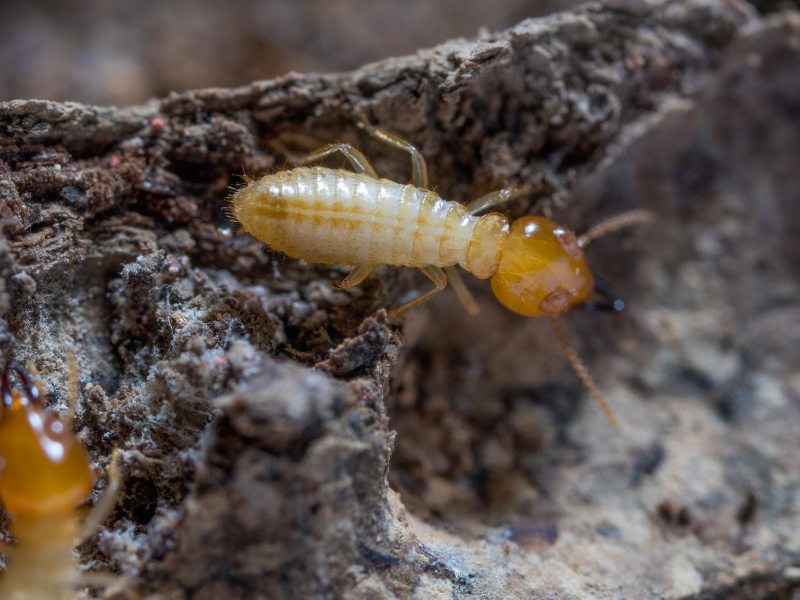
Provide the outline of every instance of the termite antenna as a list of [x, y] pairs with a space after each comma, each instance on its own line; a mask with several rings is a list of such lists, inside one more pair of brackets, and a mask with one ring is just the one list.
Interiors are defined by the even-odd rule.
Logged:
[[599, 406], [612, 427], [617, 427], [618, 423], [610, 407], [597, 387], [593, 379], [573, 348], [570, 345], [566, 337], [557, 320], [557, 315], [551, 315], [551, 323], [563, 351], [578, 376], [595, 401]]
[[636, 210], [627, 212], [606, 220], [590, 228], [588, 231], [578, 238], [578, 243], [579, 247], [584, 248], [592, 241], [607, 234], [633, 225], [646, 224], [653, 222], [655, 216], [650, 211], [644, 210]]

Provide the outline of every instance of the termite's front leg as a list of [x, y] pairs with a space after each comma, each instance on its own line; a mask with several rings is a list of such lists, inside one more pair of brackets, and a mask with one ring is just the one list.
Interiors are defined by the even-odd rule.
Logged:
[[485, 195], [467, 203], [465, 206], [470, 215], [475, 215], [485, 210], [487, 210], [501, 203], [512, 200], [527, 192], [527, 188], [508, 187]]
[[434, 289], [424, 293], [419, 296], [392, 310], [389, 315], [393, 318], [400, 318], [405, 316], [409, 311], [425, 302], [443, 290], [447, 284], [447, 277], [444, 272], [440, 267], [432, 265], [428, 265], [419, 269], [433, 281], [436, 286]]

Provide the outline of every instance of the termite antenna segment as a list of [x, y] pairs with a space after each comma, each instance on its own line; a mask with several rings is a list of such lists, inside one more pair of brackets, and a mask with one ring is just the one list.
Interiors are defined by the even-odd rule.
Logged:
[[654, 222], [654, 215], [650, 211], [644, 210], [634, 210], [603, 221], [595, 226], [591, 227], [588, 231], [578, 238], [578, 244], [581, 248], [585, 248], [590, 242], [609, 233], [632, 226], [642, 224], [648, 224]]
[[575, 372], [581, 380], [583, 384], [590, 393], [605, 415], [609, 423], [613, 427], [617, 427], [618, 423], [610, 407], [597, 387], [593, 379], [575, 351], [571, 346], [559, 324], [557, 315], [551, 315], [551, 323], [560, 345], [565, 355], [571, 364]]

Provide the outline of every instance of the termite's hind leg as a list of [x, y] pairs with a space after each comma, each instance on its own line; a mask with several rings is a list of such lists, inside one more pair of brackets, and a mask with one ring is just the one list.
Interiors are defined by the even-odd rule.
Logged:
[[501, 203], [512, 200], [529, 191], [526, 187], [521, 188], [509, 187], [496, 191], [492, 192], [469, 202], [465, 206], [470, 215], [475, 215], [483, 211], [491, 208]]
[[328, 145], [302, 157], [298, 157], [286, 151], [286, 158], [291, 162], [298, 165], [306, 165], [314, 163], [337, 152], [341, 152], [350, 162], [355, 172], [365, 174], [373, 178], [378, 179], [377, 174], [364, 155], [349, 144], [342, 143]]
[[75, 541], [75, 545], [84, 541], [93, 534], [112, 512], [116, 506], [117, 496], [121, 482], [121, 477], [118, 465], [118, 450], [115, 450], [112, 456], [111, 462], [108, 468], [109, 482], [106, 488], [83, 523]]
[[457, 266], [445, 267], [447, 277], [459, 300], [470, 315], [475, 316], [479, 314], [479, 308], [473, 296], [464, 283]]
[[349, 274], [344, 280], [340, 281], [333, 280], [331, 283], [334, 287], [345, 290], [349, 290], [361, 283], [370, 274], [373, 269], [373, 265], [364, 264], [359, 265], [355, 265]]
[[395, 147], [410, 153], [412, 160], [412, 185], [418, 188], [428, 189], [428, 182], [427, 167], [424, 158], [419, 150], [414, 146], [398, 137], [383, 130], [375, 127], [370, 123], [365, 113], [361, 108], [354, 111], [357, 118], [357, 126], [363, 129], [371, 136], [387, 143]]
[[440, 267], [433, 265], [428, 265], [419, 269], [437, 286], [435, 288], [418, 296], [417, 297], [394, 309], [390, 312], [390, 316], [394, 318], [399, 318], [403, 317], [411, 310], [422, 304], [443, 290], [447, 284], [447, 277], [444, 272]]

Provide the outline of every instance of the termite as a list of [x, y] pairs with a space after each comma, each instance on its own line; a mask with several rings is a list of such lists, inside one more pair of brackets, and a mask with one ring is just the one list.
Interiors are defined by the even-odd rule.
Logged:
[[[120, 480], [115, 453], [109, 469], [109, 484], [83, 523], [75, 506], [87, 498], [92, 490], [93, 480], [86, 453], [70, 428], [76, 394], [77, 379], [71, 369], [71, 405], [66, 418], [60, 419], [45, 408], [39, 388], [26, 370], [11, 362], [6, 365], [0, 377], [0, 501], [11, 518], [11, 530], [17, 541], [16, 545], [3, 544], [1, 549], [7, 558], [7, 567], [0, 577], [0, 597], [4, 600], [74, 600], [77, 586], [121, 583], [117, 578], [105, 573], [80, 573], [73, 551], [76, 545], [88, 538], [102, 523], [114, 507]], [[10, 377], [15, 371], [22, 387], [11, 389]], [[124, 593], [130, 597], [137, 596], [121, 582]]]
[[[598, 286], [584, 258], [584, 248], [597, 237], [630, 225], [651, 221], [651, 214], [643, 210], [625, 213], [593, 227], [581, 237], [550, 220], [537, 216], [524, 216], [510, 225], [504, 214], [478, 214], [521, 194], [515, 187], [492, 192], [465, 205], [445, 200], [428, 188], [427, 166], [421, 153], [409, 143], [370, 124], [363, 111], [356, 110], [357, 125], [373, 137], [412, 155], [412, 184], [404, 185], [379, 177], [364, 155], [347, 143], [330, 144], [300, 159], [284, 151], [297, 168], [251, 179], [232, 195], [232, 214], [241, 224], [243, 229], [273, 249], [308, 262], [351, 265], [353, 269], [345, 279], [332, 284], [347, 291], [362, 282], [377, 264], [418, 267], [436, 286], [392, 311], [394, 316], [402, 316], [443, 290], [449, 278], [458, 297], [470, 315], [478, 314], [478, 305], [461, 279], [456, 264], [480, 279], [491, 278], [491, 286], [499, 301], [514, 312], [529, 316], [549, 315], [562, 348], [580, 379], [614, 425], [615, 417], [557, 323], [557, 316], [580, 303], [604, 308], [589, 301], [595, 291], [606, 292], [605, 286]], [[338, 152], [346, 156], [355, 171], [306, 166]], [[622, 304], [612, 293], [610, 308], [618, 310]]]

